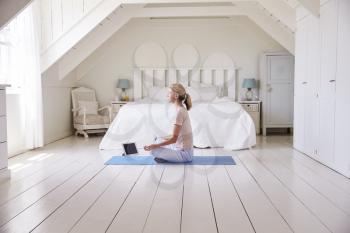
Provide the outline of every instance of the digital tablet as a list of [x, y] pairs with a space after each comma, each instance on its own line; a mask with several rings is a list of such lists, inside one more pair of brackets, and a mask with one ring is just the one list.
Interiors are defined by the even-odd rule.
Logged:
[[135, 143], [123, 143], [124, 153], [125, 155], [136, 154], [138, 153]]

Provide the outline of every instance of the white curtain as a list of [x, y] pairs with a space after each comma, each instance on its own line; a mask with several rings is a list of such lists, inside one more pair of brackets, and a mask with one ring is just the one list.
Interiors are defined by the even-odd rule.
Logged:
[[41, 82], [40, 59], [40, 40], [39, 42], [40, 24], [39, 20], [40, 14], [39, 5], [38, 1], [34, 1], [14, 19], [9, 24], [4, 30], [3, 34], [6, 34], [7, 41], [9, 46], [7, 59], [8, 73], [5, 81], [11, 85], [10, 91], [20, 94], [20, 100], [22, 120], [22, 125], [23, 129], [26, 149], [31, 149], [43, 146], [43, 115], [42, 92]]

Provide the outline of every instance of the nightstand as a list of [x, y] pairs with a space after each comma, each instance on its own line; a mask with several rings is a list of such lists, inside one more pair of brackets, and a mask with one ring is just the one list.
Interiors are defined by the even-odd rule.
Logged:
[[260, 134], [261, 132], [261, 125], [260, 121], [261, 117], [261, 101], [238, 101], [245, 110], [252, 118], [255, 125], [256, 133], [256, 134]]
[[128, 103], [127, 101], [112, 101], [110, 102], [112, 109], [112, 118], [114, 119], [116, 116], [118, 112], [122, 106]]

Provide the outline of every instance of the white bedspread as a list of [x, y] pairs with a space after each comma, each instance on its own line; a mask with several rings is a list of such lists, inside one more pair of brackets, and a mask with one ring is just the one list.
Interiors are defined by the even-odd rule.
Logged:
[[[223, 147], [230, 150], [235, 150], [248, 148], [256, 144], [256, 136], [254, 124], [248, 113], [243, 110], [240, 104], [229, 100], [225, 98], [217, 99], [212, 102], [197, 102], [193, 104], [193, 108], [189, 112], [193, 132], [194, 146], [201, 147]], [[100, 144], [100, 149], [108, 150], [121, 149], [121, 144], [127, 142], [135, 142], [138, 148], [142, 148], [145, 145], [151, 144], [156, 136], [162, 137], [171, 135], [173, 127], [173, 121], [175, 114], [175, 107], [170, 103], [152, 102], [148, 100], [143, 100], [138, 102], [129, 103], [123, 106], [114, 120]]]

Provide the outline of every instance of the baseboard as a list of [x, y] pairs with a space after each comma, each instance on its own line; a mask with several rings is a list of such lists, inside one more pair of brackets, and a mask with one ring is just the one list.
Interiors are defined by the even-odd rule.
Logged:
[[0, 170], [0, 184], [1, 184], [9, 180], [11, 176], [11, 172], [7, 167]]
[[58, 136], [54, 137], [51, 138], [47, 137], [44, 136], [44, 143], [45, 147], [47, 145], [63, 139], [71, 136], [74, 135], [74, 131], [72, 130], [70, 131], [68, 131]]

